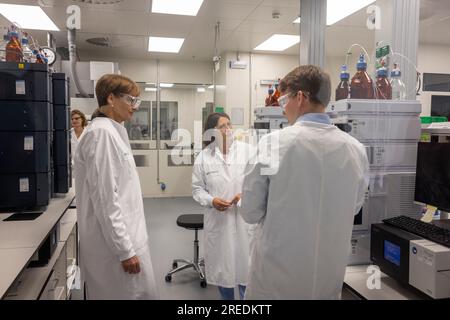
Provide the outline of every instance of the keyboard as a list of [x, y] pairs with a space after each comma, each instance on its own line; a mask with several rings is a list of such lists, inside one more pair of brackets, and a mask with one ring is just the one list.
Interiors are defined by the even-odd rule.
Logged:
[[383, 220], [385, 224], [410, 232], [427, 239], [431, 241], [442, 245], [450, 248], [450, 230], [446, 229], [415, 219], [405, 216], [399, 216], [397, 217], [391, 218]]

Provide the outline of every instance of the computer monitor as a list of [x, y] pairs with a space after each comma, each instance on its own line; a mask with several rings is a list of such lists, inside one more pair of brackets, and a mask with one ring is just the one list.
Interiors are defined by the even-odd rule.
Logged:
[[450, 96], [444, 96], [434, 95], [432, 96], [431, 105], [431, 116], [434, 116], [445, 117], [450, 120]]
[[437, 143], [433, 142], [429, 143], [424, 142], [420, 142], [418, 149], [417, 166], [415, 192], [415, 201], [417, 202], [434, 206], [443, 211], [450, 212], [450, 143]]

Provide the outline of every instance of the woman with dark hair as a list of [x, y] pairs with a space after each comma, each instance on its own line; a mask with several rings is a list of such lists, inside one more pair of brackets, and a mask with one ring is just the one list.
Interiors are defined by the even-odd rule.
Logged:
[[71, 132], [71, 142], [72, 164], [73, 167], [73, 158], [76, 152], [77, 147], [81, 138], [81, 136], [84, 130], [87, 125], [87, 120], [83, 112], [79, 110], [75, 109], [71, 111], [71, 123], [72, 127]]
[[204, 217], [204, 254], [206, 279], [208, 283], [219, 287], [219, 292], [224, 300], [234, 300], [234, 288], [238, 286], [241, 300], [245, 291], [248, 273], [250, 230], [238, 212], [239, 207], [245, 168], [249, 159], [254, 153], [254, 149], [248, 144], [234, 140], [229, 116], [224, 113], [214, 113], [209, 116], [206, 122], [203, 140], [205, 148], [197, 157], [194, 165], [192, 179], [193, 198], [205, 208]]
[[88, 299], [126, 300], [131, 299], [156, 299], [157, 295], [149, 248], [141, 187], [127, 132], [122, 123], [131, 119], [140, 104], [140, 90], [135, 82], [121, 75], [105, 75], [97, 81], [96, 92], [99, 107], [93, 116], [91, 124], [86, 128], [75, 156], [75, 177], [80, 247], [80, 259], [81, 273], [86, 285], [86, 294]]

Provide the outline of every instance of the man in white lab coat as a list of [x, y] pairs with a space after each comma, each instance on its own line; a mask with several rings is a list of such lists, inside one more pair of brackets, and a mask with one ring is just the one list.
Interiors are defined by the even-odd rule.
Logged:
[[117, 75], [106, 75], [99, 80], [96, 87], [96, 94], [100, 106], [93, 116], [91, 124], [86, 128], [75, 155], [75, 174], [78, 222], [79, 227], [81, 275], [86, 284], [86, 294], [88, 299], [157, 299], [156, 288], [149, 249], [140, 183], [126, 129], [121, 123], [130, 119], [140, 103], [138, 86], [128, 78]]
[[301, 66], [290, 73], [281, 81], [280, 88], [283, 96], [278, 100], [291, 126], [263, 137], [258, 146], [258, 160], [248, 166], [243, 189], [241, 214], [247, 223], [257, 224], [252, 253], [246, 299], [339, 299], [350, 249], [351, 236], [354, 216], [361, 209], [368, 184], [368, 162], [366, 153], [362, 144], [330, 123], [330, 119], [324, 112], [330, 98], [330, 78], [320, 68], [313, 66]]

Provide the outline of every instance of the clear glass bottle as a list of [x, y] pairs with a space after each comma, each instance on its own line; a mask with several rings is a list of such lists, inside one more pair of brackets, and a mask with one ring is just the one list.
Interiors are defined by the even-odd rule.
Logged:
[[391, 73], [391, 79], [390, 83], [392, 88], [392, 100], [405, 100], [406, 98], [406, 88], [401, 78], [401, 71], [398, 65], [394, 63], [394, 68]]
[[24, 32], [23, 35], [21, 42], [22, 46], [23, 56], [24, 62], [34, 63], [35, 61], [35, 57], [32, 50], [30, 49], [29, 44], [28, 34]]

